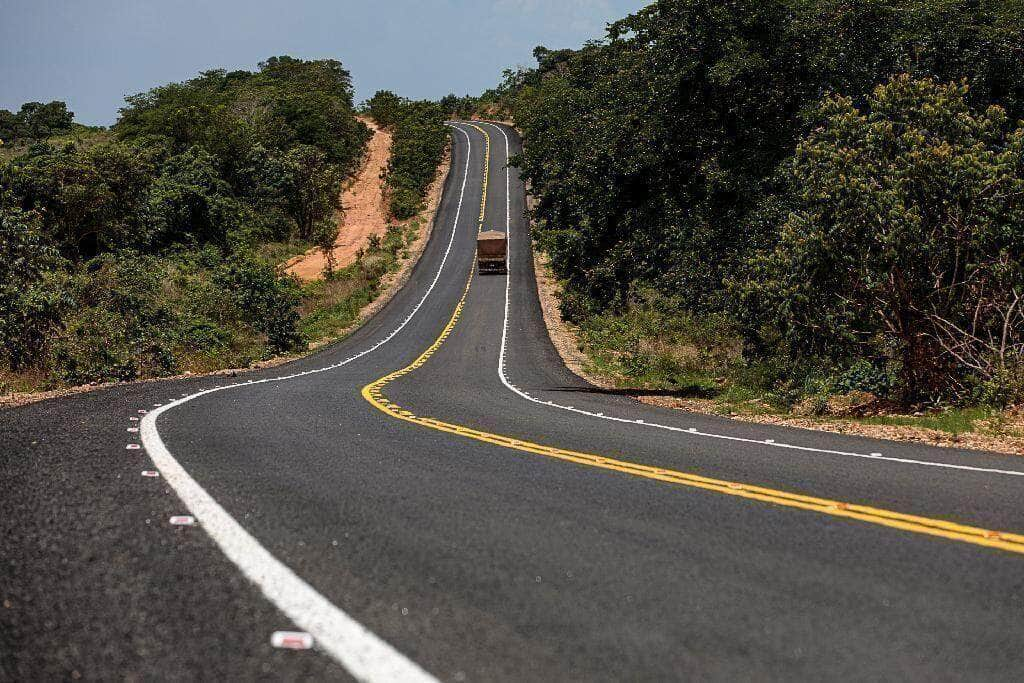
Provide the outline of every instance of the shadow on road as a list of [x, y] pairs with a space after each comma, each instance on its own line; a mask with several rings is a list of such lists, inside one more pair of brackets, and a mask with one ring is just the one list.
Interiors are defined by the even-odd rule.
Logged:
[[545, 391], [561, 392], [633, 397], [644, 396], [659, 396], [677, 398], [711, 398], [717, 395], [718, 391], [699, 386], [685, 387], [673, 390], [657, 389], [622, 388], [580, 387], [560, 386], [562, 387], [543, 387]]

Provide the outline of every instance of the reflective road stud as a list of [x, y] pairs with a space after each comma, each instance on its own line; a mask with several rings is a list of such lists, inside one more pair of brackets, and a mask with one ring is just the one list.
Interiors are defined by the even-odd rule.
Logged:
[[141, 472], [141, 476], [146, 477], [160, 477], [159, 472], [151, 470], [145, 470]]
[[141, 448], [141, 445], [137, 443], [130, 443], [126, 445], [126, 450], [136, 450]]
[[171, 525], [180, 526], [195, 526], [195, 517], [188, 515], [179, 515], [170, 517], [169, 521]]
[[313, 645], [313, 637], [308, 633], [303, 632], [281, 631], [277, 631], [272, 634], [271, 643], [273, 647], [278, 648], [300, 650], [310, 649]]

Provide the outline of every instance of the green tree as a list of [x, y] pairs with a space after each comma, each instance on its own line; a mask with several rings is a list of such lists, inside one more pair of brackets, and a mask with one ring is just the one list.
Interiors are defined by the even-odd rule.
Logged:
[[160, 244], [213, 242], [226, 248], [228, 234], [236, 226], [242, 215], [241, 208], [233, 196], [229, 184], [219, 175], [217, 159], [200, 147], [194, 147], [172, 157], [163, 165], [160, 175], [153, 183], [148, 196], [148, 211], [152, 235]]
[[74, 116], [72, 112], [68, 111], [65, 102], [53, 101], [49, 103], [32, 102], [24, 103], [17, 114], [0, 108], [0, 140], [10, 143], [20, 139], [40, 140], [71, 130]]
[[989, 381], [1014, 368], [1024, 357], [1024, 129], [1010, 125], [1005, 110], [995, 105], [979, 112], [968, 106], [968, 85], [938, 83], [902, 75], [875, 89], [860, 110], [848, 97], [828, 97], [816, 112], [817, 127], [799, 144], [792, 165], [792, 213], [784, 223], [777, 246], [752, 259], [750, 272], [736, 285], [753, 319], [764, 328], [781, 330], [789, 347], [803, 354], [827, 357], [844, 366], [861, 357], [883, 363], [889, 360], [898, 363], [903, 400], [966, 393], [971, 375]]
[[320, 251], [324, 258], [323, 276], [327, 279], [332, 277], [337, 266], [337, 259], [334, 249], [339, 233], [339, 225], [337, 220], [331, 216], [320, 220], [314, 225], [311, 240]]
[[43, 139], [53, 135], [69, 131], [72, 126], [74, 116], [73, 112], [68, 111], [65, 103], [61, 101], [53, 101], [45, 104], [38, 102], [31, 102], [23, 104], [17, 116], [21, 130], [21, 136], [34, 139]]
[[8, 145], [17, 139], [18, 121], [17, 115], [9, 110], [4, 109], [0, 109], [0, 143]]
[[367, 109], [370, 115], [379, 126], [387, 128], [396, 125], [401, 115], [401, 109], [407, 101], [390, 91], [379, 90], [366, 102]]
[[296, 308], [299, 301], [298, 289], [290, 279], [278, 277], [273, 268], [260, 262], [247, 253], [237, 253], [224, 262], [214, 273], [214, 281], [230, 296], [240, 312], [243, 320], [267, 336], [272, 352], [289, 351], [300, 347], [302, 341], [297, 329], [299, 318]]
[[299, 145], [287, 152], [282, 160], [286, 175], [285, 196], [289, 212], [298, 227], [298, 234], [304, 239], [310, 239], [318, 222], [330, 218], [339, 205], [340, 199], [339, 194], [342, 177], [336, 168], [330, 164], [326, 154], [315, 147], [307, 145]]
[[47, 338], [57, 323], [62, 305], [62, 296], [53, 288], [46, 288], [43, 283], [49, 272], [61, 270], [63, 262], [56, 248], [47, 240], [38, 213], [24, 211], [12, 205], [10, 195], [0, 196], [0, 362], [16, 370], [24, 369], [39, 357]]

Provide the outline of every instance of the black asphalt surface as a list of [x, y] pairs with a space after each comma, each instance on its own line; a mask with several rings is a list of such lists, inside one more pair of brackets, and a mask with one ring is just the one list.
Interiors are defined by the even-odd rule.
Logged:
[[[334, 364], [376, 343], [406, 319], [439, 270], [453, 229], [456, 235], [436, 286], [404, 329], [376, 351], [335, 370], [209, 394], [170, 410], [157, 420], [164, 443], [191, 476], [266, 548], [337, 606], [436, 677], [447, 680], [868, 679], [1022, 679], [1024, 671], [1024, 556], [998, 550], [606, 471], [501, 447], [393, 419], [361, 398], [362, 386], [413, 361], [440, 335], [462, 293], [472, 265], [485, 159], [482, 132], [467, 124], [457, 124], [473, 141], [455, 133], [452, 169], [434, 233], [407, 286], [375, 317], [349, 338], [301, 361], [244, 378], [278, 377]], [[269, 633], [293, 626], [228, 560], [201, 529], [169, 527], [168, 516], [188, 512], [163, 480], [138, 476], [152, 466], [143, 450], [127, 451], [129, 417], [157, 403], [235, 380], [220, 377], [127, 385], [0, 411], [0, 679], [347, 679], [346, 671], [321, 651], [274, 651]], [[499, 434], [676, 470], [1008, 531], [1024, 531], [1024, 477], [948, 469], [714, 439], [578, 415], [527, 401], [504, 386], [497, 371], [504, 312], [505, 276], [474, 277], [460, 321], [427, 364], [387, 386], [387, 398], [415, 413]], [[520, 181], [512, 171], [509, 192], [512, 240], [507, 367], [508, 380], [533, 396], [597, 412], [721, 434], [925, 461], [1024, 471], [1018, 458], [742, 423], [650, 407], [591, 387], [565, 369], [547, 338], [536, 294]], [[491, 148], [485, 227], [505, 229], [505, 142], [497, 126], [487, 125]], [[470, 167], [459, 222], [454, 223], [467, 153]]]

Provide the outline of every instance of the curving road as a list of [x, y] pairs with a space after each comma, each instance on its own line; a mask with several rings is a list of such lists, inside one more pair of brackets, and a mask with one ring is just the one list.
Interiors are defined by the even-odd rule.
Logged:
[[[651, 407], [588, 385], [565, 369], [547, 337], [536, 294], [521, 182], [505, 160], [520, 147], [514, 131], [492, 124], [453, 123], [453, 161], [433, 236], [407, 284], [378, 315], [344, 341], [287, 366], [242, 376], [127, 385], [0, 412], [0, 679], [113, 678], [564, 680], [725, 678], [1020, 679], [1024, 674], [1024, 537], [1024, 463], [1017, 458], [742, 423]], [[474, 239], [481, 224], [510, 233], [510, 275], [473, 276]], [[316, 637], [317, 649], [295, 652], [271, 648], [270, 633], [302, 629]], [[170, 515], [193, 515], [198, 526], [171, 526]]]

